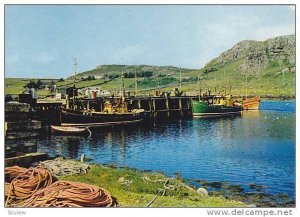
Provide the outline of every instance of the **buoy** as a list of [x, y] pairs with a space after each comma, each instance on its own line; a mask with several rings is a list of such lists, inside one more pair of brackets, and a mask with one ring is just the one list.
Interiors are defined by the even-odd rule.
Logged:
[[199, 195], [208, 196], [208, 191], [204, 188], [201, 187], [197, 189], [197, 192]]

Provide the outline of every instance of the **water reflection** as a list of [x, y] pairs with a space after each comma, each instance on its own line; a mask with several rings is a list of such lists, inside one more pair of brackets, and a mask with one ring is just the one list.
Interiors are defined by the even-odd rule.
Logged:
[[[144, 126], [126, 128], [104, 129], [94, 133], [91, 139], [79, 138], [59, 137], [53, 136], [47, 140], [39, 140], [39, 150], [46, 152], [53, 156], [57, 154], [67, 157], [77, 158], [83, 153], [94, 162], [103, 163], [110, 163], [148, 170], [160, 170], [171, 176], [179, 170], [184, 178], [195, 179], [203, 179], [211, 181], [225, 180], [246, 186], [250, 183], [254, 183], [266, 186], [267, 190], [273, 193], [287, 193], [294, 197], [295, 189], [295, 114], [293, 108], [283, 111], [269, 109], [267, 105], [262, 103], [262, 107], [267, 109], [259, 111], [244, 111], [241, 117], [228, 118], [206, 119], [183, 120], [175, 122], [151, 123]], [[272, 102], [270, 108], [282, 109], [281, 103], [277, 108]]]

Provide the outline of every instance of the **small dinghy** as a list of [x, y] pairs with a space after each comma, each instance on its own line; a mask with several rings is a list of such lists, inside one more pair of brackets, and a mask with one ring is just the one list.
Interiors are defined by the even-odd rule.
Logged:
[[90, 133], [89, 129], [87, 128], [82, 128], [69, 126], [65, 127], [67, 126], [57, 126], [51, 125], [51, 129], [52, 133], [70, 134], [83, 134], [87, 132]]

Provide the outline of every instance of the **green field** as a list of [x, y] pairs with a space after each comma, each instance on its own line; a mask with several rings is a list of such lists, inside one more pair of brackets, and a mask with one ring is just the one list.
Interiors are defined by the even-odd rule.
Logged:
[[[5, 94], [8, 95], [14, 95], [21, 94], [26, 89], [25, 87], [30, 81], [34, 81], [36, 82], [39, 80], [46, 82], [57, 81], [54, 79], [41, 79], [23, 78], [5, 78]], [[52, 93], [48, 90], [38, 90], [38, 95], [42, 97], [44, 97], [49, 95]]]

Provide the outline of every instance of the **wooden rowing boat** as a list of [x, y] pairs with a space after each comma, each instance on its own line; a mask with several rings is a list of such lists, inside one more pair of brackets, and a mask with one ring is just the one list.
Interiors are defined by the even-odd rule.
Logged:
[[59, 126], [51, 125], [51, 129], [52, 133], [57, 133], [74, 134], [81, 134], [87, 131], [87, 129], [86, 128], [82, 128], [71, 126]]

